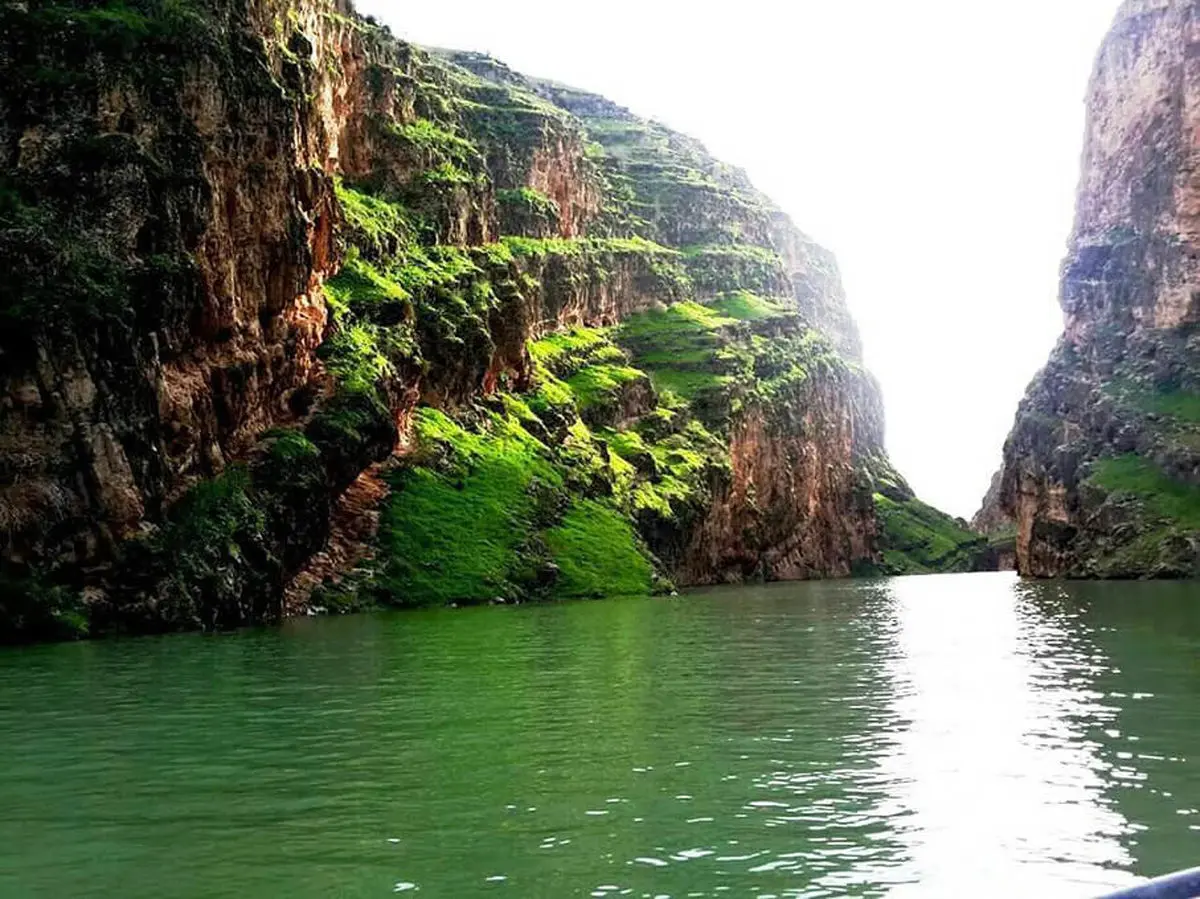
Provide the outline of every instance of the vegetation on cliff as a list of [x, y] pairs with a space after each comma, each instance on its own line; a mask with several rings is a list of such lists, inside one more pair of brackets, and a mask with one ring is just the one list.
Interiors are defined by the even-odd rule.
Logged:
[[[1075, 350], [1057, 351], [1020, 410], [1007, 453], [1014, 459], [1003, 480], [1011, 507], [1013, 489], [1024, 480], [1031, 496], [1044, 504], [1042, 483], [1062, 483], [1063, 496], [1053, 517], [1039, 511], [1030, 516], [1031, 527], [1016, 537], [1024, 571], [1031, 574], [1113, 578], [1190, 577], [1200, 572], [1200, 484], [1195, 476], [1200, 462], [1200, 411], [1197, 371], [1184, 342], [1165, 331], [1133, 335], [1129, 346], [1111, 350], [1118, 360], [1099, 366]], [[1040, 410], [1061, 404], [1063, 395], [1088, 397], [1086, 407], [1071, 407], [1066, 415], [1048, 415]]]
[[1124, 4], [1097, 60], [1089, 92], [1085, 148], [1072, 244], [1062, 270], [1060, 300], [1066, 323], [1063, 337], [1022, 401], [1004, 451], [1003, 475], [989, 509], [1018, 523], [1015, 548], [1020, 572], [1035, 577], [1191, 577], [1200, 575], [1200, 523], [1195, 512], [1200, 479], [1200, 252], [1187, 212], [1197, 203], [1197, 184], [1188, 177], [1197, 134], [1184, 117], [1163, 117], [1163, 104], [1188, 109], [1200, 95], [1200, 82], [1192, 68], [1192, 11], [1188, 3]]
[[0, 644], [38, 640], [67, 640], [87, 636], [90, 628], [88, 611], [77, 591], [65, 586], [48, 583], [39, 577], [28, 573], [14, 575], [0, 574]]
[[882, 550], [882, 562], [876, 570], [881, 574], [898, 575], [977, 571], [992, 567], [989, 561], [989, 539], [971, 530], [962, 523], [914, 498], [896, 500], [882, 494], [875, 494], [875, 501], [880, 530], [879, 543]]
[[1104, 498], [1100, 507], [1105, 518], [1121, 522], [1121, 529], [1106, 539], [1098, 541], [1090, 557], [1094, 573], [1108, 577], [1171, 576], [1200, 574], [1200, 568], [1194, 561], [1193, 542], [1200, 533], [1200, 486], [1173, 477], [1153, 460], [1132, 453], [1098, 460], [1083, 488], [1100, 492]]
[[[0, 60], [0, 139], [10, 164], [0, 174], [0, 255], [13, 277], [1, 309], [6, 415], [0, 428], [0, 519], [6, 524], [0, 633], [39, 636], [110, 630], [217, 629], [276, 619], [304, 605], [297, 583], [321, 581], [319, 607], [345, 609], [366, 601], [405, 606], [641, 593], [733, 577], [827, 576], [878, 564], [887, 552], [911, 553], [913, 570], [958, 566], [960, 557], [906, 525], [942, 528], [930, 510], [902, 503], [902, 521], [872, 501], [883, 446], [876, 385], [864, 371], [832, 258], [803, 235], [739, 170], [713, 159], [699, 143], [592, 95], [524, 77], [482, 54], [428, 54], [333, 1], [261, 9], [237, 0], [158, 4], [135, 0], [59, 1], [6, 8]], [[366, 472], [381, 478], [378, 525], [348, 537], [334, 509]], [[910, 542], [898, 550], [875, 543], [877, 516]]]
[[575, 425], [558, 453], [531, 435], [521, 422], [537, 423], [520, 401], [505, 397], [505, 411], [486, 412], [471, 430], [432, 410], [422, 411], [417, 427], [420, 449], [413, 465], [397, 475], [381, 532], [382, 567], [374, 586], [384, 603], [407, 605], [520, 601], [537, 597], [591, 597], [613, 594], [647, 595], [652, 589], [653, 566], [629, 522], [621, 515], [616, 486], [627, 473], [621, 463], [601, 457], [584, 426]]
[[669, 586], [669, 572], [638, 533], [637, 524], [652, 522], [659, 528], [671, 528], [703, 506], [704, 490], [727, 466], [720, 441], [681, 411], [659, 407], [646, 379], [601, 329], [579, 329], [530, 344], [536, 372], [525, 393], [495, 395], [486, 405], [460, 410], [454, 419], [433, 409], [420, 410], [415, 429], [418, 447], [395, 478], [377, 553], [381, 571], [372, 586], [381, 602], [403, 604], [505, 602], [541, 597], [591, 597], [612, 594], [645, 594]]
[[[395, 476], [373, 563], [373, 575], [358, 585], [386, 604], [466, 603], [635, 592], [668, 585], [686, 555], [691, 532], [729, 481], [729, 443], [740, 414], [789, 407], [796, 390], [808, 381], [859, 377], [857, 368], [803, 321], [787, 297], [765, 298], [743, 289], [746, 283], [769, 284], [771, 277], [746, 277], [747, 270], [779, 276], [779, 260], [770, 250], [734, 245], [681, 252], [637, 236], [572, 238], [513, 235], [466, 251], [434, 291], [408, 268], [429, 269], [432, 251], [404, 238], [406, 212], [392, 200], [343, 185], [340, 190], [349, 224], [346, 267], [327, 287], [336, 324], [323, 355], [343, 387], [375, 380], [381, 393], [396, 367], [380, 349], [380, 333], [362, 329], [372, 310], [411, 301], [414, 313], [390, 313], [393, 331], [414, 317], [413, 344], [397, 342], [425, 374], [425, 396], [435, 404], [459, 397], [458, 408], [419, 411], [414, 431], [417, 446]], [[566, 328], [503, 350], [497, 343], [459, 344], [457, 366], [475, 374], [457, 390], [432, 389], [448, 368], [441, 346], [459, 331], [463, 318], [496, 325], [599, 303], [602, 322], [605, 304], [616, 301], [616, 326]], [[501, 352], [513, 362], [504, 389], [481, 406], [486, 371]], [[574, 557], [588, 547], [621, 563], [607, 566]], [[487, 299], [485, 306], [465, 302], [463, 293]], [[422, 328], [424, 320], [442, 320], [440, 328]]]
[[865, 561], [856, 567], [857, 573], [863, 575], [908, 575], [995, 570], [999, 567], [1000, 551], [989, 538], [968, 525], [919, 500], [904, 478], [884, 455], [875, 455], [868, 459], [863, 472], [871, 484], [878, 528], [876, 538], [880, 554], [875, 560]]

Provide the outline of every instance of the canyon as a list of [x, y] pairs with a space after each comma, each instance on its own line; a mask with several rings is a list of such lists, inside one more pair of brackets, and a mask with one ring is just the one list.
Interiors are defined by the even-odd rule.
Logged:
[[0, 634], [6, 639], [239, 627], [317, 611], [640, 594], [702, 584], [951, 570], [985, 566], [986, 539], [918, 500], [887, 459], [879, 388], [866, 369], [833, 256], [805, 235], [736, 168], [712, 158], [698, 142], [584, 91], [525, 77], [486, 55], [422, 50], [336, 0], [116, 0], [101, 3], [56, 1], [6, 4], [0, 60], [0, 254], [6, 273], [0, 333]]

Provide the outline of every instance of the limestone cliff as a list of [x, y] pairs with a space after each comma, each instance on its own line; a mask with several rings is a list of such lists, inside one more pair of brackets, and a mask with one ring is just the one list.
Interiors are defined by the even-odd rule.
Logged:
[[[879, 391], [865, 370], [834, 262], [736, 169], [711, 158], [700, 144], [585, 92], [526, 78], [479, 54], [429, 54], [332, 0], [28, 0], [0, 7], [0, 259], [7, 274], [0, 311], [0, 519], [3, 523], [0, 636], [228, 627], [372, 601], [403, 605], [643, 592], [669, 585], [907, 570], [910, 551], [923, 553], [919, 570], [964, 565], [973, 534], [943, 535], [948, 520], [916, 502], [886, 462]], [[888, 528], [915, 515], [920, 527]]]
[[1001, 501], [1004, 473], [1002, 469], [995, 473], [979, 510], [972, 519], [971, 524], [973, 528], [980, 533], [989, 534], [997, 533], [1009, 529], [1012, 525], [1011, 519], [1003, 508]]
[[990, 565], [1000, 570], [1012, 571], [1017, 569], [1016, 550], [1016, 529], [1014, 521], [1004, 507], [1002, 501], [1002, 491], [1004, 483], [1004, 473], [1002, 469], [995, 473], [980, 509], [970, 521], [971, 530], [988, 537], [990, 560]]
[[1062, 276], [1061, 299], [1066, 325], [1062, 339], [1022, 403], [1005, 451], [999, 506], [1016, 521], [1018, 568], [1032, 576], [1191, 576], [1200, 573], [1200, 279], [1200, 4], [1188, 0], [1141, 0], [1124, 4], [1100, 53], [1088, 95], [1088, 122], [1075, 228]]

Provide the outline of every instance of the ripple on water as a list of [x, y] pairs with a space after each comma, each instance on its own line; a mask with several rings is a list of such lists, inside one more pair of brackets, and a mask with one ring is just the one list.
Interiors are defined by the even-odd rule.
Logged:
[[1194, 661], [1200, 652], [1200, 589], [1175, 585], [1032, 585], [988, 575], [717, 590], [670, 602], [639, 601], [326, 620], [208, 640], [185, 637], [0, 653], [0, 730], [3, 736], [0, 894], [158, 898], [167, 876], [178, 899], [365, 897], [395, 892], [466, 897], [486, 889], [538, 899], [578, 895], [844, 897], [886, 894], [893, 899], [963, 895], [981, 881], [1012, 894], [1086, 896], [1194, 861], [1200, 720]]

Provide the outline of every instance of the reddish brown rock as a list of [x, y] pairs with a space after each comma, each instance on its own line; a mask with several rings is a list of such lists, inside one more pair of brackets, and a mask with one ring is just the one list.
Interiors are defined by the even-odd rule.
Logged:
[[[1200, 4], [1186, 0], [1142, 0], [1124, 3], [1099, 55], [1088, 95], [1088, 122], [1075, 228], [1062, 277], [1061, 298], [1066, 330], [1048, 365], [1030, 387], [1006, 447], [999, 507], [1016, 522], [1019, 570], [1032, 576], [1189, 576], [1200, 566], [1200, 537], [1192, 516], [1159, 501], [1167, 490], [1200, 498], [1200, 447], [1186, 403], [1200, 391], [1200, 348], [1194, 331], [1200, 320], [1200, 131]], [[1138, 480], [1121, 474], [1140, 471]]]

